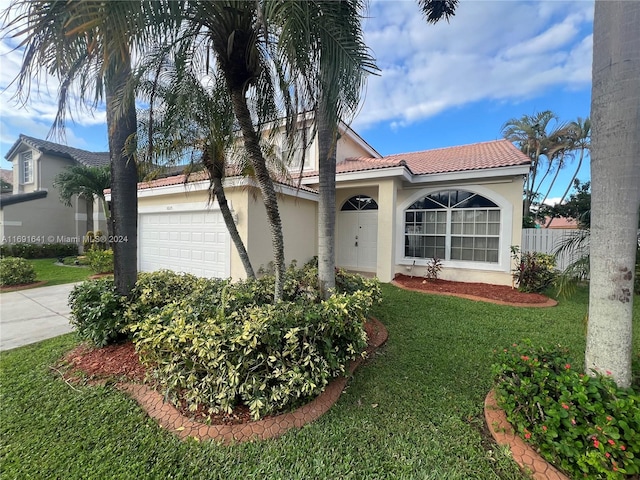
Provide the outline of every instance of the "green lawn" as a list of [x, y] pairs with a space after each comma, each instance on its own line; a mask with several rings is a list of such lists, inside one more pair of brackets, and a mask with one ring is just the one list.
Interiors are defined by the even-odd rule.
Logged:
[[[366, 364], [359, 369], [336, 405], [316, 422], [275, 440], [225, 447], [211, 442], [179, 441], [146, 417], [136, 403], [112, 387], [69, 387], [48, 368], [59, 356], [77, 343], [72, 334], [1, 354], [0, 362], [0, 476], [4, 478], [60, 478], [299, 479], [525, 479], [503, 449], [497, 447], [485, 436], [482, 412], [483, 399], [491, 386], [490, 368], [493, 350], [529, 337], [534, 343], [563, 343], [575, 354], [576, 365], [581, 363], [584, 346], [584, 317], [587, 311], [586, 291], [549, 309], [514, 308], [404, 291], [384, 284], [384, 302], [374, 314], [389, 328], [389, 342]], [[635, 353], [640, 352], [640, 298], [635, 297]]]
[[84, 281], [87, 277], [93, 273], [88, 267], [64, 266], [56, 265], [57, 259], [34, 259], [30, 261], [34, 266], [37, 276], [37, 281], [47, 281], [47, 286]]

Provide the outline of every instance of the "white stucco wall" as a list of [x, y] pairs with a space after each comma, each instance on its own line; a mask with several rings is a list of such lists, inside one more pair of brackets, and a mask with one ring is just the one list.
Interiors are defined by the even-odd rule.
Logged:
[[[288, 265], [292, 260], [296, 260], [299, 267], [317, 254], [317, 202], [288, 195], [284, 196], [280, 195], [278, 199], [279, 210], [283, 228], [285, 260]], [[249, 234], [248, 252], [253, 265], [256, 270], [261, 266], [266, 266], [273, 259], [272, 238], [265, 207], [260, 196], [249, 196], [249, 220], [248, 224]]]

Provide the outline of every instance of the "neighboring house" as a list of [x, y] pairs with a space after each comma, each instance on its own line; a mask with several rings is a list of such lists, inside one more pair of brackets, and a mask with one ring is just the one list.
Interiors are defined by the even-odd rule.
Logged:
[[13, 189], [13, 171], [5, 169], [0, 169], [0, 193], [4, 194], [5, 193], [12, 193]]
[[555, 229], [578, 229], [579, 227], [577, 221], [574, 219], [563, 217], [558, 217], [551, 219], [551, 222], [549, 217], [545, 217], [540, 223], [542, 228]]
[[4, 158], [13, 163], [12, 178], [13, 192], [0, 194], [0, 238], [3, 243], [82, 243], [82, 238], [87, 231], [101, 229], [106, 233], [106, 221], [100, 205], [92, 200], [74, 198], [71, 207], [65, 206], [60, 200], [57, 189], [53, 185], [54, 179], [64, 168], [74, 165], [96, 166], [109, 165], [109, 152], [90, 152], [27, 136], [21, 134]]
[[[383, 157], [352, 130], [343, 126], [337, 148], [336, 262], [338, 266], [352, 270], [375, 273], [382, 282], [391, 281], [398, 272], [423, 275], [428, 259], [435, 257], [442, 259], [442, 279], [512, 285], [510, 247], [521, 243], [523, 181], [529, 170], [530, 160], [507, 140], [501, 140]], [[150, 271], [165, 268], [210, 277], [245, 278], [245, 273], [216, 204], [209, 202], [209, 182], [203, 174], [195, 174], [185, 183], [185, 176], [175, 176], [139, 184], [139, 270]], [[317, 254], [318, 148], [316, 139], [306, 152], [300, 187], [277, 183], [285, 244], [286, 261], [305, 262]], [[225, 180], [226, 194], [254, 267], [266, 266], [272, 258], [271, 236], [264, 206], [253, 182], [247, 178], [229, 177]], [[292, 172], [300, 173], [299, 162]]]

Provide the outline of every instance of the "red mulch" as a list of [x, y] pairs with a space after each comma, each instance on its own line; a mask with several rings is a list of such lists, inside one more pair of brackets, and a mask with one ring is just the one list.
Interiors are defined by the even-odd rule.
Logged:
[[438, 279], [439, 280], [426, 280], [425, 278], [416, 276], [412, 277], [401, 274], [397, 274], [394, 281], [408, 288], [430, 292], [447, 293], [456, 295], [469, 295], [483, 298], [489, 300], [494, 300], [511, 303], [526, 304], [541, 304], [546, 303], [549, 299], [542, 295], [534, 293], [523, 293], [509, 286], [480, 283], [457, 282]]
[[[146, 371], [141, 363], [132, 342], [98, 348], [94, 348], [83, 344], [68, 352], [62, 359], [62, 364], [71, 372], [81, 372], [87, 375], [92, 379], [102, 380], [114, 378], [120, 380], [136, 382], [143, 382]], [[180, 400], [178, 409], [184, 416], [213, 425], [227, 425], [247, 423], [252, 420], [248, 407], [243, 405], [236, 406], [231, 413], [209, 413], [206, 407], [201, 406], [195, 411], [189, 411], [186, 401]], [[365, 329], [370, 339], [379, 334], [371, 321], [365, 324]]]

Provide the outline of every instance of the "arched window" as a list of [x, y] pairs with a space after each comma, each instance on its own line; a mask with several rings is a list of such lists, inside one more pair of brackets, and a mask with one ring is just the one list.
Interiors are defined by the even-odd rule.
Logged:
[[499, 206], [483, 196], [465, 190], [444, 190], [424, 196], [405, 210], [405, 258], [438, 258], [444, 260], [456, 260], [491, 263], [499, 263], [501, 212]]
[[368, 196], [364, 195], [358, 195], [352, 197], [345, 202], [342, 207], [340, 211], [352, 211], [373, 210], [377, 210], [378, 206], [374, 199]]

